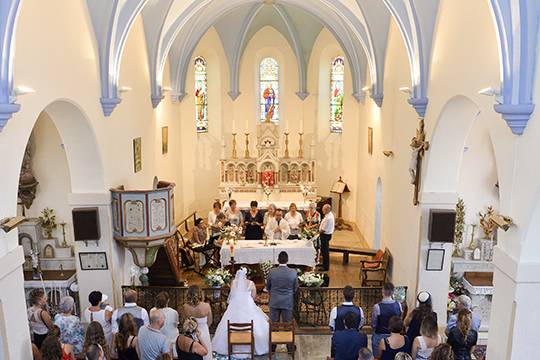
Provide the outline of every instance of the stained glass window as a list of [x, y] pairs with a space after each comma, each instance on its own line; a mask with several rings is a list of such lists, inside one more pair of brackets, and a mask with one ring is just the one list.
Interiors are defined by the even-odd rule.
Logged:
[[344, 88], [344, 57], [338, 56], [332, 61], [331, 78], [330, 84], [331, 86], [331, 102], [330, 131], [334, 133], [341, 133], [343, 129], [343, 110]]
[[264, 58], [260, 64], [259, 82], [260, 94], [260, 120], [270, 122], [279, 122], [279, 67], [276, 60], [272, 58]]
[[197, 57], [194, 62], [195, 78], [195, 94], [196, 116], [196, 122], [197, 132], [201, 133], [208, 132], [208, 116], [207, 109], [208, 105], [207, 100], [207, 65], [206, 60], [202, 57]]

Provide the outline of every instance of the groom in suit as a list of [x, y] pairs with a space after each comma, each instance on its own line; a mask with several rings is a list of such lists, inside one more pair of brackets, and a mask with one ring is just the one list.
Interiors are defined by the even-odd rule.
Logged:
[[281, 251], [278, 256], [279, 266], [270, 270], [267, 281], [267, 288], [269, 292], [269, 297], [270, 319], [274, 322], [292, 322], [292, 313], [295, 293], [298, 288], [298, 284], [297, 273], [294, 269], [290, 269], [287, 265], [288, 259], [288, 255], [285, 251]]

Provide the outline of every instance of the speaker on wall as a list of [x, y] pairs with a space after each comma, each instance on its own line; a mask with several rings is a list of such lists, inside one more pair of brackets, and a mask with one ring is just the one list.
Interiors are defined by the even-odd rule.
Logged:
[[73, 209], [72, 212], [74, 235], [75, 241], [96, 241], [100, 240], [101, 235], [100, 235], [99, 212], [98, 208], [80, 208], [78, 209]]
[[452, 243], [454, 240], [455, 226], [456, 218], [456, 214], [454, 210], [439, 210], [432, 209], [430, 212], [429, 221], [428, 240], [431, 242], [435, 242]]

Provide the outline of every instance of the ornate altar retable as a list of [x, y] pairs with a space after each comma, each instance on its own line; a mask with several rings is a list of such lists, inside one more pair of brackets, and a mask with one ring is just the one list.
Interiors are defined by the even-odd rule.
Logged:
[[226, 200], [232, 198], [241, 201], [257, 200], [278, 201], [303, 201], [314, 200], [316, 196], [315, 179], [315, 162], [312, 153], [310, 157], [304, 157], [303, 142], [303, 133], [298, 133], [299, 147], [298, 156], [289, 156], [289, 133], [284, 133], [284, 152], [280, 155], [280, 143], [279, 126], [273, 123], [260, 123], [257, 128], [257, 157], [251, 157], [249, 153], [249, 134], [245, 134], [245, 148], [243, 157], [238, 157], [236, 146], [236, 133], [233, 133], [233, 140], [231, 156], [226, 158], [224, 147], [220, 164], [220, 200]]

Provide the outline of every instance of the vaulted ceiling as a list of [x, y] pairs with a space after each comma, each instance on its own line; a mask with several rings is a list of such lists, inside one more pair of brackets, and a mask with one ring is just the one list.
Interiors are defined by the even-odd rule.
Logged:
[[[432, 42], [440, 0], [116, 0], [86, 0], [94, 31], [99, 53], [101, 85], [101, 102], [104, 114], [108, 117], [121, 101], [118, 89], [120, 68], [123, 49], [132, 26], [139, 14], [143, 19], [150, 71], [152, 105], [156, 107], [164, 96], [162, 86], [165, 63], [169, 59], [171, 66], [171, 82], [174, 88], [173, 96], [180, 100], [185, 96], [185, 80], [188, 66], [194, 50], [203, 35], [213, 26], [217, 29], [224, 47], [230, 69], [229, 95], [234, 101], [240, 93], [238, 82], [239, 66], [246, 45], [256, 32], [264, 26], [272, 26], [286, 38], [296, 55], [299, 71], [299, 86], [297, 94], [303, 101], [308, 95], [306, 85], [306, 70], [314, 40], [323, 27], [331, 32], [342, 47], [351, 70], [353, 95], [359, 102], [367, 92], [378, 106], [382, 106], [384, 69], [389, 23], [392, 17], [402, 34], [409, 61], [411, 95], [408, 101], [420, 117], [424, 116], [428, 102], [428, 84]], [[515, 134], [522, 134], [534, 107], [532, 100], [536, 65], [540, 3], [536, 0], [489, 0], [498, 37], [501, 67], [501, 99], [493, 108], [501, 114]], [[11, 116], [19, 110], [13, 86], [14, 53], [17, 17], [24, 0], [1, 0], [0, 6], [0, 131]], [[370, 84], [366, 84], [366, 71], [369, 71]]]

